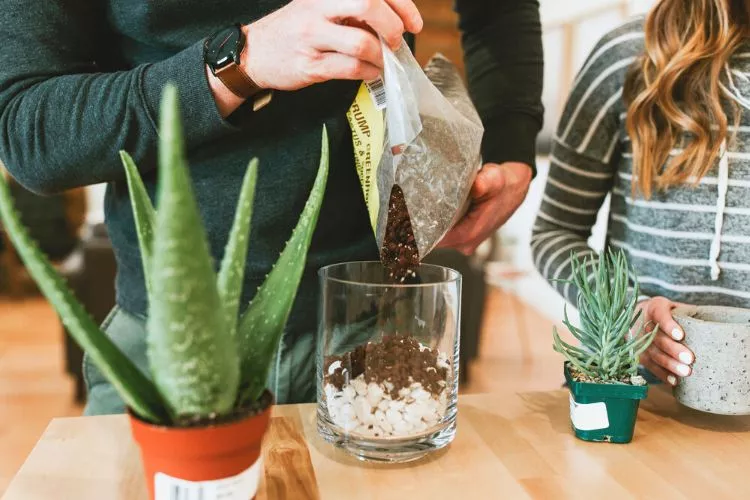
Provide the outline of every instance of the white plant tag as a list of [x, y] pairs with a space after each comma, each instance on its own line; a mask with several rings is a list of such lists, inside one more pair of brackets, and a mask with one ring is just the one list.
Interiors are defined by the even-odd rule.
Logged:
[[387, 104], [384, 80], [381, 76], [373, 80], [367, 81], [366, 80], [365, 84], [375, 105], [376, 109], [380, 110], [385, 109]]
[[262, 467], [262, 459], [259, 459], [249, 468], [235, 476], [211, 481], [191, 481], [175, 478], [163, 473], [156, 473], [154, 478], [155, 484], [155, 500], [247, 500], [253, 498], [256, 494], [258, 489]]
[[571, 393], [569, 396], [570, 402], [570, 415], [571, 421], [574, 427], [579, 430], [586, 431], [592, 430], [605, 429], [609, 427], [609, 423], [606, 406], [604, 402], [592, 403], [588, 404], [576, 403]]

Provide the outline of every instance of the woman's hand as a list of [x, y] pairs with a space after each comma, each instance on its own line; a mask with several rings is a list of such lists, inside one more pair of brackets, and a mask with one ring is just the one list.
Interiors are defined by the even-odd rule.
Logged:
[[378, 34], [392, 49], [399, 47], [404, 31], [416, 33], [422, 29], [423, 21], [419, 12], [412, 0], [295, 0], [280, 9], [246, 27], [247, 45], [241, 65], [260, 87], [282, 90], [294, 90], [329, 80], [369, 80], [377, 77], [384, 65]]
[[691, 366], [695, 359], [694, 354], [686, 347], [679, 342], [684, 339], [684, 332], [673, 318], [671, 313], [674, 308], [683, 304], [670, 301], [663, 297], [657, 297], [642, 301], [637, 308], [642, 311], [644, 321], [656, 323], [659, 329], [652, 344], [641, 356], [641, 363], [652, 373], [664, 382], [672, 386], [676, 386], [680, 377], [688, 377], [691, 373]]

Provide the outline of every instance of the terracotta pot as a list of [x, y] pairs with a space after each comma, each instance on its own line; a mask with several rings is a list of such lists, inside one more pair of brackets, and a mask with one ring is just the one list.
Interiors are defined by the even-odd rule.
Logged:
[[268, 402], [261, 413], [228, 423], [199, 427], [180, 428], [152, 425], [130, 414], [131, 429], [134, 438], [140, 447], [146, 481], [151, 500], [162, 500], [202, 498], [208, 499], [219, 498], [248, 500], [255, 497], [262, 471], [261, 454], [262, 439], [268, 427], [273, 398], [267, 390], [260, 400]]

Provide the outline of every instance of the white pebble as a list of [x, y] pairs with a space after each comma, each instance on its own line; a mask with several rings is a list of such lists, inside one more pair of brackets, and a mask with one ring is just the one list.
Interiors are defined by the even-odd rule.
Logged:
[[412, 425], [404, 420], [400, 420], [393, 425], [393, 430], [394, 434], [399, 435], [404, 435], [408, 433], [408, 432], [412, 430]]
[[340, 413], [341, 407], [342, 405], [340, 397], [336, 399], [332, 399], [328, 401], [327, 402], [327, 407], [330, 414], [332, 414], [336, 413], [336, 414]]
[[389, 406], [389, 410], [391, 409], [396, 411], [400, 411], [404, 408], [405, 404], [403, 401], [398, 400], [394, 400], [390, 402]]
[[408, 396], [410, 393], [411, 392], [409, 388], [403, 388], [399, 390], [398, 394], [400, 398], [404, 398]]
[[384, 412], [388, 410], [389, 406], [390, 406], [391, 400], [384, 398], [377, 404], [377, 408], [382, 411]]
[[411, 390], [410, 396], [418, 401], [426, 401], [431, 399], [431, 394], [420, 387], [418, 387]]
[[428, 429], [428, 424], [423, 421], [419, 421], [414, 427], [414, 430], [418, 432], [422, 432]]
[[341, 360], [337, 360], [330, 364], [328, 368], [328, 375], [333, 375], [338, 368], [341, 368], [342, 364]]
[[388, 392], [390, 393], [394, 388], [394, 386], [391, 382], [386, 380], [383, 384]]
[[382, 419], [384, 420], [378, 422], [378, 426], [382, 429], [382, 434], [387, 435], [391, 434], [393, 430], [392, 426], [386, 419]]
[[447, 410], [447, 405], [443, 404], [438, 405], [437, 414], [441, 417], [445, 415]]
[[381, 401], [383, 397], [384, 392], [382, 387], [378, 384], [372, 382], [367, 385], [367, 399], [371, 406], [374, 407], [378, 406]]
[[353, 419], [349, 419], [351, 420], [344, 420], [340, 425], [346, 432], [350, 432], [352, 431], [358, 426], [358, 422]]
[[416, 424], [422, 420], [422, 416], [426, 413], [425, 410], [425, 405], [416, 402], [406, 405], [403, 412], [404, 420], [412, 424]]
[[357, 396], [354, 403], [354, 407], [356, 416], [362, 424], [368, 425], [371, 424], [374, 418], [372, 414], [372, 408], [367, 400], [365, 396]]
[[403, 421], [403, 415], [398, 411], [392, 407], [387, 410], [387, 412], [385, 413], [387, 421], [394, 426], [397, 422]]
[[358, 395], [365, 395], [367, 392], [367, 384], [362, 378], [358, 377], [356, 379], [352, 380], [351, 385], [354, 389]]
[[347, 402], [341, 405], [340, 410], [340, 415], [343, 420], [350, 420], [355, 418], [356, 414], [354, 408], [352, 404]]
[[343, 397], [345, 401], [349, 402], [353, 402], [354, 399], [356, 395], [356, 391], [355, 390], [351, 385], [348, 385], [343, 388]]
[[359, 425], [355, 430], [355, 432], [364, 436], [373, 436], [374, 434], [374, 425], [372, 428], [368, 425]]
[[436, 410], [431, 410], [423, 414], [423, 419], [426, 424], [431, 426], [437, 423], [440, 418]]
[[446, 354], [444, 353], [440, 353], [437, 358], [437, 362], [436, 363], [437, 367], [441, 368], [445, 368], [448, 369], [449, 367], [448, 358]]

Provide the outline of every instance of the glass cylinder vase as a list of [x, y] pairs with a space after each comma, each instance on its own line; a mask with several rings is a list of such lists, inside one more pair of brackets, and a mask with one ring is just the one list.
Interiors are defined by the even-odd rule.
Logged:
[[361, 459], [386, 462], [403, 462], [417, 459], [450, 443], [455, 435], [458, 380], [461, 295], [461, 276], [457, 271], [444, 267], [422, 264], [408, 284], [394, 284], [380, 262], [351, 262], [324, 267], [319, 272], [321, 291], [317, 346], [318, 430], [323, 438]]

